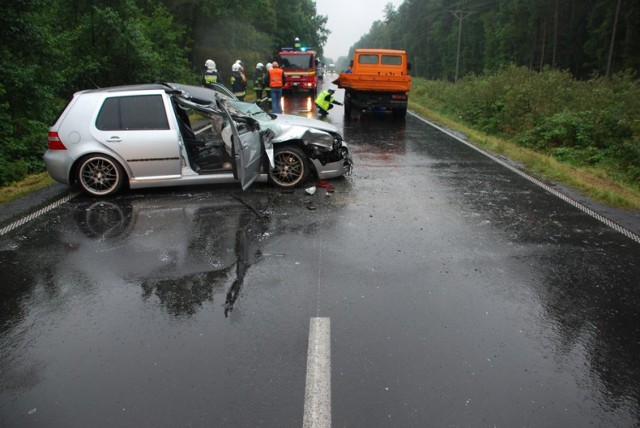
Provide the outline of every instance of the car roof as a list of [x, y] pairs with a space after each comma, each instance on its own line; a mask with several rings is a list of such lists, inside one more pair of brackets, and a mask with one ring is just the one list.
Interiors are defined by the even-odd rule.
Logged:
[[83, 93], [92, 93], [115, 92], [128, 92], [132, 91], [155, 90], [165, 90], [170, 89], [166, 84], [160, 83], [154, 83], [150, 84], [142, 84], [126, 85], [110, 87], [98, 88], [81, 91]]
[[213, 91], [207, 88], [192, 85], [177, 83], [162, 82], [158, 83], [136, 84], [91, 89], [80, 91], [83, 93], [102, 93], [133, 92], [137, 91], [160, 90], [171, 92], [177, 90], [199, 95], [208, 98], [212, 98]]
[[148, 91], [164, 91], [178, 96], [182, 98], [189, 99], [199, 104], [203, 104], [207, 105], [216, 102], [216, 91], [203, 87], [177, 83], [151, 83], [147, 84], [138, 84], [99, 88], [84, 90], [79, 92], [79, 94], [97, 94], [127, 92]]

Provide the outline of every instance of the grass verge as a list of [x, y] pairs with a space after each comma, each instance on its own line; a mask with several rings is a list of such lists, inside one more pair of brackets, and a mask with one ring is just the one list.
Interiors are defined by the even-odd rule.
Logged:
[[54, 183], [54, 180], [45, 172], [37, 174], [29, 175], [23, 180], [4, 187], [0, 187], [0, 203], [5, 203], [16, 199], [28, 193], [48, 186]]
[[628, 210], [635, 210], [640, 209], [640, 191], [610, 179], [604, 171], [590, 168], [576, 167], [561, 163], [553, 158], [522, 147], [507, 140], [487, 135], [458, 123], [435, 111], [411, 101], [410, 108], [423, 117], [466, 135], [467, 141], [488, 152], [504, 156], [524, 166], [527, 171], [544, 179], [574, 188], [598, 202], [611, 206]]

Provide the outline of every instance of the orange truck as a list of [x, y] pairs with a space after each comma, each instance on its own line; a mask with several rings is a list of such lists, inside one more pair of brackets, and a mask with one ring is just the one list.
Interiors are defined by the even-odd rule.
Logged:
[[339, 87], [345, 89], [344, 108], [345, 116], [350, 117], [353, 110], [366, 110], [383, 109], [392, 111], [395, 116], [403, 118], [406, 114], [411, 83], [411, 77], [408, 73], [410, 68], [405, 51], [384, 49], [356, 49], [351, 65], [351, 70], [340, 74], [338, 78], [333, 83]]

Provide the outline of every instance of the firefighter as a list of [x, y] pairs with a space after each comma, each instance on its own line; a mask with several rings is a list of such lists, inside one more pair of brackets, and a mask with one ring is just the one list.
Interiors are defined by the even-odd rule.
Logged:
[[333, 108], [333, 104], [340, 105], [344, 105], [340, 102], [336, 101], [333, 97], [335, 90], [330, 88], [321, 92], [318, 96], [315, 101], [315, 105], [316, 105], [321, 115], [327, 115], [329, 110]]
[[265, 89], [264, 87], [266, 98], [266, 100], [270, 105], [271, 101], [271, 89], [269, 85], [269, 74], [272, 68], [273, 67], [271, 62], [267, 62], [266, 67], [265, 65], [266, 70], [265, 75]]
[[258, 104], [264, 100], [262, 97], [265, 87], [265, 83], [266, 71], [264, 65], [261, 63], [257, 63], [254, 73], [254, 90], [256, 94], [256, 103]]
[[283, 88], [286, 82], [286, 78], [283, 70], [275, 60], [272, 64], [272, 68], [269, 73], [268, 77], [269, 87], [271, 88], [272, 106], [272, 113], [283, 113], [280, 105], [282, 94]]
[[233, 94], [237, 97], [239, 101], [244, 101], [246, 94], [246, 87], [247, 85], [246, 78], [243, 67], [239, 61], [234, 63], [232, 67], [231, 88]]
[[205, 63], [206, 69], [202, 77], [201, 84], [205, 87], [213, 89], [213, 83], [222, 84], [222, 78], [220, 72], [216, 69], [216, 65], [214, 61], [208, 58]]

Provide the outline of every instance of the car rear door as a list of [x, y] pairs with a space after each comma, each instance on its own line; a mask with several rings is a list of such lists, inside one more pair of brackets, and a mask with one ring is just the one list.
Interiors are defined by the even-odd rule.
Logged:
[[175, 125], [175, 121], [168, 116], [168, 112], [173, 113], [170, 101], [163, 93], [148, 93], [144, 94], [114, 94], [106, 97], [92, 127], [91, 133], [95, 139], [116, 153], [125, 160], [134, 178], [139, 180], [154, 179], [179, 178], [181, 173], [180, 146], [179, 133]]

